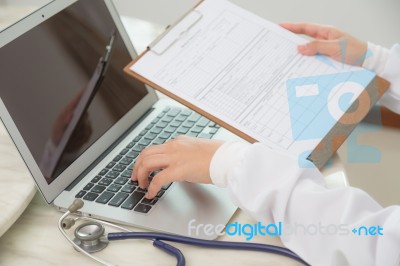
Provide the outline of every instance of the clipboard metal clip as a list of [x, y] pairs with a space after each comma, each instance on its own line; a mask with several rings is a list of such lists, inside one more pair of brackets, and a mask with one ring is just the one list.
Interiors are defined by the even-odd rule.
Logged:
[[177, 21], [173, 24], [168, 26], [166, 30], [159, 36], [147, 47], [149, 51], [153, 52], [157, 55], [161, 55], [165, 52], [187, 33], [192, 27], [202, 19], [203, 15], [201, 12], [195, 9], [192, 9], [183, 16]]

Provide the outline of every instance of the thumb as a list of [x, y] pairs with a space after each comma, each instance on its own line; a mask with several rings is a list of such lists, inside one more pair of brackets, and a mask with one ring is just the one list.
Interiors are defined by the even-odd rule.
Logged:
[[326, 55], [331, 57], [339, 53], [340, 55], [340, 46], [338, 40], [316, 40], [303, 45], [298, 46], [298, 50], [301, 54], [309, 56], [320, 54]]

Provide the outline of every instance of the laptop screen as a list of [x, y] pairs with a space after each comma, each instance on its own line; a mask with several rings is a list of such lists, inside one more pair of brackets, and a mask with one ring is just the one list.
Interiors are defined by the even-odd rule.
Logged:
[[130, 61], [131, 57], [104, 2], [96, 0], [83, 0], [75, 3], [0, 49], [0, 63], [1, 97], [18, 129], [49, 184], [111, 127], [148, 93], [145, 86], [124, 74], [123, 69]]

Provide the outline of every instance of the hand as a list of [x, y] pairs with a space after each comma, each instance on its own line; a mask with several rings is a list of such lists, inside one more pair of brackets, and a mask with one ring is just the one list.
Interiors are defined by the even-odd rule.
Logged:
[[352, 36], [333, 27], [314, 24], [302, 23], [294, 24], [296, 23], [281, 23], [280, 26], [294, 33], [303, 34], [314, 38], [316, 39], [305, 45], [301, 45], [297, 48], [299, 52], [304, 55], [311, 55], [322, 54], [332, 58], [333, 59], [348, 64], [360, 66], [363, 64], [366, 54], [368, 46], [366, 42], [361, 41]]
[[[161, 187], [175, 181], [186, 181], [196, 183], [211, 183], [210, 172], [209, 174], [210, 163], [213, 156], [217, 149], [221, 146], [223, 142], [215, 140], [209, 140], [192, 138], [184, 136], [180, 136], [175, 139], [167, 142], [161, 145], [154, 145], [143, 150], [136, 160], [134, 169], [132, 175], [132, 180], [138, 181], [141, 188], [149, 187], [145, 198], [152, 198], [156, 196]], [[150, 183], [148, 177], [150, 173], [158, 170], [162, 170], [155, 175]]]

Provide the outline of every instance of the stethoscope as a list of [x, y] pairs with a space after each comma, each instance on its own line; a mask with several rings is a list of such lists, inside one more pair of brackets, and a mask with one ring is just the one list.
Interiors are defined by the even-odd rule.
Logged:
[[[171, 234], [148, 232], [134, 232], [118, 225], [92, 218], [79, 215], [77, 211], [83, 207], [84, 203], [81, 199], [75, 199], [66, 212], [59, 220], [58, 228], [64, 236], [73, 246], [76, 250], [81, 252], [97, 262], [109, 266], [114, 265], [91, 254], [102, 250], [107, 247], [110, 241], [132, 239], [145, 239], [153, 241], [154, 246], [175, 257], [177, 261], [177, 266], [185, 266], [185, 258], [180, 250], [164, 241], [172, 242], [207, 248], [229, 249], [240, 250], [254, 251], [272, 253], [288, 257], [305, 265], [309, 265], [297, 255], [288, 249], [276, 246], [265, 244], [242, 242], [236, 242], [209, 240], [205, 240]], [[73, 239], [68, 236], [65, 230], [69, 229], [75, 225], [78, 220], [86, 221], [76, 227], [74, 232], [75, 238]], [[112, 227], [122, 231], [123, 232], [105, 233], [104, 225]], [[76, 218], [67, 217], [72, 214]]]

